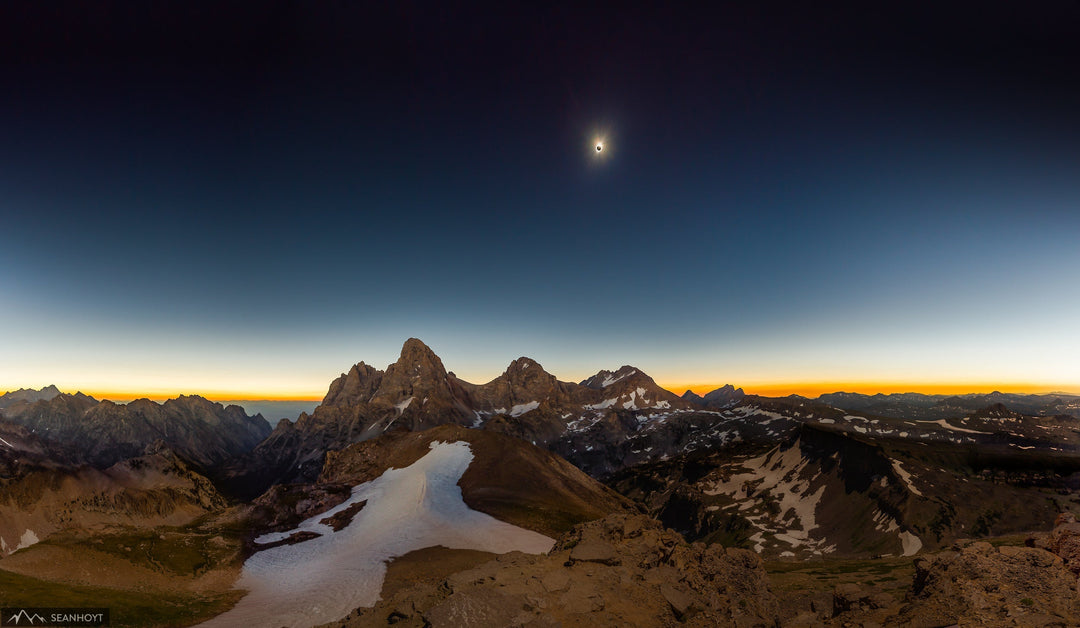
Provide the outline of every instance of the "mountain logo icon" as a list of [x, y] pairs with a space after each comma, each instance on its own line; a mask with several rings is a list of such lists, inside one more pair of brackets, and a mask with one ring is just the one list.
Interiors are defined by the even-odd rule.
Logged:
[[[45, 618], [39, 614], [35, 613], [31, 614], [24, 609], [20, 609], [17, 613], [11, 615], [6, 623], [7, 625], [36, 625], [45, 623]], [[21, 622], [25, 620], [25, 624]]]

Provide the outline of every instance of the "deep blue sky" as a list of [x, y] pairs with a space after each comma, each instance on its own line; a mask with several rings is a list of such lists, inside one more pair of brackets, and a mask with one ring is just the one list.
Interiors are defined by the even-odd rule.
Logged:
[[[0, 276], [0, 389], [49, 384], [100, 391], [319, 394], [334, 375], [362, 359], [383, 367], [409, 335], [425, 339], [461, 377], [486, 382], [517, 355], [529, 354], [565, 380], [633, 362], [669, 386], [743, 384], [750, 388], [813, 382], [1080, 388], [1080, 244], [1080, 4], [1062, 3], [906, 3], [808, 7], [803, 3], [734, 3], [708, 8], [471, 8], [395, 2], [382, 10], [350, 3], [271, 3], [256, 10], [184, 3], [5, 3], [0, 10]], [[601, 160], [591, 150], [597, 136], [607, 141]]]

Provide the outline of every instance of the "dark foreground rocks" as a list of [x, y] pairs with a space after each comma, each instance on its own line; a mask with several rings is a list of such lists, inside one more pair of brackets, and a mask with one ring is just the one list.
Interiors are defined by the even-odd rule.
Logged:
[[888, 596], [875, 593], [873, 588], [852, 584], [839, 585], [834, 592], [833, 615], [827, 619], [807, 617], [803, 625], [876, 626], [923, 628], [951, 626], [972, 627], [1057, 627], [1080, 626], [1080, 596], [1077, 591], [1076, 562], [1080, 545], [1080, 526], [1071, 514], [1060, 516], [1053, 532], [1028, 539], [1027, 547], [995, 546], [987, 542], [960, 541], [947, 550], [915, 559], [915, 574], [911, 589], [903, 601], [893, 600]]
[[757, 554], [744, 550], [685, 543], [680, 535], [664, 528], [655, 520], [639, 515], [614, 515], [578, 525], [561, 537], [548, 555], [507, 554], [472, 568], [452, 574], [437, 584], [417, 584], [396, 590], [372, 608], [359, 609], [337, 626], [422, 626], [458, 628], [508, 626], [739, 626], [779, 626], [776, 600], [769, 588], [766, 573]]
[[898, 615], [889, 620], [885, 625], [908, 626], [941, 626], [957, 624], [961, 626], [1080, 626], [1080, 602], [1076, 590], [1076, 577], [1065, 567], [1062, 558], [1043, 549], [1023, 547], [995, 547], [985, 542], [975, 542], [965, 545], [959, 544], [952, 550], [917, 560], [915, 580], [906, 604]]

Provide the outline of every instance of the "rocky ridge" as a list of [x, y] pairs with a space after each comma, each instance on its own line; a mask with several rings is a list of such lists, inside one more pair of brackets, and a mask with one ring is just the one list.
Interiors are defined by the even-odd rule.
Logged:
[[182, 396], [159, 404], [147, 399], [139, 399], [126, 404], [101, 401], [80, 393], [72, 395], [61, 393], [49, 399], [14, 404], [0, 411], [0, 418], [25, 427], [50, 446], [54, 458], [65, 464], [89, 464], [102, 468], [141, 454], [153, 442], [162, 441], [178, 454], [203, 467], [211, 467], [252, 449], [270, 433], [270, 426], [260, 415], [248, 416], [241, 407], [233, 405], [226, 407], [197, 396]]
[[38, 401], [51, 399], [60, 394], [60, 390], [54, 385], [49, 385], [39, 390], [31, 389], [19, 389], [15, 391], [11, 391], [0, 395], [0, 409], [6, 408], [13, 405], [21, 403], [32, 403]]
[[[412, 338], [405, 342], [398, 360], [382, 371], [360, 362], [332, 382], [323, 401], [310, 415], [302, 414], [295, 423], [281, 421], [271, 434], [247, 457], [223, 473], [239, 494], [256, 494], [273, 482], [313, 481], [320, 471], [327, 452], [398, 429], [421, 431], [441, 424], [455, 424], [508, 434], [563, 454], [574, 449], [572, 444], [557, 445], [611, 415], [636, 416], [693, 413], [696, 407], [658, 386], [647, 374], [627, 365], [614, 372], [603, 371], [579, 384], [560, 381], [529, 357], [515, 359], [500, 376], [485, 384], [471, 384], [448, 372], [436, 354], [420, 340]], [[626, 430], [634, 431], [638, 424], [635, 420]]]

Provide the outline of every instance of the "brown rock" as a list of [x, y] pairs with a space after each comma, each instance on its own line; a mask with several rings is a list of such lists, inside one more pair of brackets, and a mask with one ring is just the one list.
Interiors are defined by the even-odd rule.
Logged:
[[1046, 549], [1061, 557], [1068, 569], [1075, 575], [1080, 575], [1080, 525], [1070, 513], [1064, 513], [1057, 518], [1063, 523], [1057, 525], [1046, 540]]
[[1040, 549], [1024, 547], [1003, 547], [999, 549], [982, 542], [969, 544], [958, 551], [944, 552], [915, 561], [916, 573], [913, 586], [908, 597], [909, 603], [889, 621], [889, 625], [941, 625], [958, 622], [963, 625], [1012, 626], [1080, 625], [1080, 601], [1075, 590], [1075, 578], [1058, 557]]
[[666, 583], [660, 586], [660, 590], [661, 594], [670, 605], [677, 618], [681, 620], [685, 620], [689, 616], [701, 610], [697, 603], [696, 597], [686, 591]]
[[593, 562], [609, 565], [615, 565], [620, 564], [621, 560], [615, 548], [610, 544], [602, 541], [590, 539], [583, 541], [574, 547], [571, 551], [570, 557], [572, 561]]
[[488, 588], [479, 588], [452, 594], [446, 600], [424, 612], [423, 616], [432, 628], [499, 628], [511, 625], [523, 608], [524, 600], [521, 596], [508, 596], [496, 590]]

